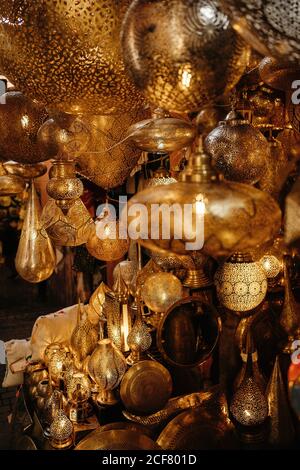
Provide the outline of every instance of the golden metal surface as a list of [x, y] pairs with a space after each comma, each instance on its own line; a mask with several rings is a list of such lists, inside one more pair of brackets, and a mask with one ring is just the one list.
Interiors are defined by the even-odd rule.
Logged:
[[10, 161], [5, 163], [4, 162], [3, 166], [8, 174], [19, 176], [27, 180], [37, 178], [44, 175], [47, 171], [47, 167], [46, 165], [41, 163], [31, 164], [23, 164], [15, 162]]
[[43, 208], [41, 220], [42, 227], [46, 230], [49, 236], [56, 246], [78, 246], [86, 243], [94, 227], [93, 220], [81, 199], [77, 199], [68, 210], [67, 215], [59, 208], [54, 200], [50, 199]]
[[103, 339], [98, 342], [98, 345], [92, 354], [88, 366], [88, 370], [91, 377], [99, 386], [99, 393], [96, 401], [103, 404], [111, 404], [113, 401], [109, 395], [120, 383], [125, 373], [127, 367], [125, 358], [110, 339]]
[[193, 367], [201, 364], [211, 355], [217, 344], [220, 330], [220, 321], [213, 307], [205, 303], [199, 298], [192, 296], [180, 300], [169, 308], [169, 309], [163, 316], [158, 324], [156, 336], [156, 344], [165, 361], [173, 366], [180, 367]]
[[48, 195], [55, 200], [57, 205], [67, 214], [69, 209], [77, 199], [81, 197], [84, 191], [83, 182], [78, 178], [76, 178], [75, 167], [75, 161], [54, 161], [49, 172], [50, 178], [46, 187]]
[[32, 182], [26, 209], [25, 217], [15, 261], [16, 270], [22, 278], [32, 283], [37, 283], [47, 279], [52, 275], [56, 265], [55, 253], [52, 246], [51, 241], [47, 233], [41, 224], [41, 209], [37, 194], [33, 182]]
[[[104, 233], [107, 238], [100, 239], [97, 235], [97, 225], [103, 223], [96, 220], [95, 226], [92, 230], [91, 234], [88, 239], [86, 245], [88, 252], [93, 256], [98, 259], [106, 261], [115, 261], [120, 259], [127, 253], [129, 246], [129, 242], [128, 238], [123, 238], [119, 237], [119, 229], [120, 225], [119, 221], [111, 221], [105, 222], [104, 227]], [[112, 235], [115, 233], [115, 236]]]
[[198, 407], [184, 412], [172, 419], [162, 431], [156, 442], [164, 449], [169, 450], [205, 450], [235, 448], [236, 444], [233, 434], [233, 427], [229, 419], [225, 397], [220, 394], [213, 397], [210, 403], [204, 403]]
[[168, 311], [169, 307], [182, 298], [183, 292], [182, 285], [177, 277], [170, 273], [163, 272], [152, 274], [146, 279], [141, 291], [141, 297], [148, 308], [155, 312], [163, 312]]
[[269, 443], [277, 447], [287, 448], [293, 444], [295, 436], [295, 431], [290, 410], [290, 406], [287, 395], [280, 367], [279, 358], [277, 355], [266, 393], [269, 408], [270, 426], [270, 431], [268, 439]]
[[172, 390], [172, 379], [170, 374], [167, 369], [158, 362], [146, 360], [147, 361], [141, 361], [135, 364], [127, 371], [122, 380], [121, 384], [120, 393], [121, 399], [126, 409], [131, 412], [137, 414], [149, 414], [163, 408], [170, 397]]
[[259, 262], [255, 262], [250, 259], [244, 259], [236, 260], [231, 257], [229, 261], [220, 266], [216, 272], [214, 279], [218, 297], [220, 303], [230, 310], [240, 312], [246, 312], [255, 308], [263, 301], [266, 295], [268, 286], [266, 275]]
[[[37, 142], [37, 135], [39, 128], [43, 123], [47, 116], [47, 112], [43, 106], [35, 101], [31, 101], [28, 97], [17, 91], [12, 91], [3, 95], [0, 107], [0, 160], [13, 160], [22, 163], [37, 163], [48, 159], [47, 153], [43, 153]], [[0, 21], [0, 45], [1, 43], [1, 19]], [[0, 57], [1, 55], [1, 44], [0, 46]]]
[[7, 174], [8, 175], [0, 175], [0, 196], [13, 196], [22, 193], [24, 190], [26, 185], [24, 179], [19, 176]]
[[261, 78], [263, 82], [272, 88], [285, 91], [291, 87], [292, 81], [296, 80], [299, 76], [299, 70], [296, 66], [288, 65], [276, 60], [274, 57], [266, 57], [262, 59], [259, 65], [259, 73]]
[[[128, 205], [129, 209], [133, 204], [140, 203], [147, 207], [147, 221], [142, 218], [141, 222], [147, 229], [147, 233], [151, 234], [151, 210], [152, 204], [161, 204], [166, 203], [170, 208], [174, 204], [179, 204], [182, 209], [185, 204], [193, 204], [193, 225], [199, 216], [198, 207], [196, 203], [199, 199], [203, 202], [204, 222], [204, 241], [203, 252], [215, 258], [226, 258], [236, 251], [244, 252], [249, 251], [273, 238], [280, 228], [281, 220], [281, 212], [276, 202], [267, 194], [251, 186], [234, 182], [226, 182], [218, 180], [211, 167], [209, 157], [200, 150], [189, 159], [188, 167], [179, 176], [182, 181], [169, 185], [156, 187], [154, 191], [150, 188], [140, 192], [131, 198]], [[195, 227], [189, 227], [189, 240], [184, 234], [181, 215], [180, 220], [180, 232], [177, 228], [178, 221], [174, 210], [174, 220], [170, 225], [170, 236], [167, 240], [162, 237], [163, 226], [161, 227], [158, 239], [140, 239], [140, 244], [151, 250], [159, 252], [161, 250], [182, 254], [186, 254], [186, 242], [195, 242], [197, 234]], [[128, 216], [128, 224], [135, 218]]]
[[165, 153], [179, 150], [190, 145], [196, 137], [196, 128], [192, 123], [181, 119], [166, 117], [167, 118], [150, 119], [138, 122], [129, 127], [127, 131], [127, 134], [137, 147], [146, 152]]
[[84, 308], [79, 302], [78, 306], [77, 319], [77, 323], [73, 331], [71, 336], [70, 343], [71, 350], [76, 360], [76, 364], [80, 365], [84, 360], [87, 356], [93, 352], [97, 344], [98, 340], [98, 328], [93, 324], [89, 321], [87, 313]]
[[212, 0], [165, 0], [161, 1], [135, 0], [128, 9], [122, 28], [121, 36], [125, 65], [136, 86], [142, 91], [150, 103], [163, 108], [179, 112], [197, 111], [210, 101], [233, 88], [245, 70], [249, 54], [249, 49], [245, 44], [233, 31], [226, 15], [221, 12], [218, 1]]
[[268, 415], [268, 407], [266, 399], [253, 377], [247, 377], [242, 383], [241, 385], [234, 395], [230, 405], [230, 411], [238, 423], [244, 426], [256, 426], [263, 423], [266, 419]]
[[225, 121], [220, 122], [218, 127], [211, 132], [207, 137], [205, 141], [205, 148], [212, 157], [212, 161], [218, 171], [228, 180], [251, 184], [257, 183], [264, 173], [267, 162], [270, 158], [270, 151], [268, 143], [266, 139], [260, 131], [252, 126], [249, 121], [245, 121], [242, 116], [232, 110], [227, 116]]
[[25, 0], [21, 2], [14, 0], [8, 2], [2, 2], [0, 8], [0, 62], [1, 70], [18, 89], [41, 102], [61, 110], [75, 114], [87, 113], [102, 114], [111, 114], [121, 110], [141, 107], [142, 99], [125, 72], [120, 49], [119, 35], [121, 23], [126, 9], [130, 5], [130, 0], [100, 0], [96, 2], [84, 0], [79, 3], [69, 0], [48, 1], [40, 0]]
[[273, 56], [283, 60], [289, 63], [299, 63], [300, 56], [299, 35], [299, 2], [296, 0], [265, 0], [262, 2], [249, 2], [246, 0], [222, 0], [222, 5], [229, 16], [233, 27], [250, 45], [264, 56]]
[[100, 429], [92, 432], [88, 436], [81, 440], [79, 444], [75, 448], [75, 450], [158, 450], [161, 448], [146, 435], [142, 434], [138, 431], [119, 429], [104, 431]]

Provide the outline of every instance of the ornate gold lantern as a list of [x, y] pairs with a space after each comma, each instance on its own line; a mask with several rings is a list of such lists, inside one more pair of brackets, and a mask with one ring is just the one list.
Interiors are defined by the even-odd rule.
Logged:
[[78, 246], [86, 243], [93, 229], [93, 220], [82, 201], [78, 198], [73, 202], [66, 215], [62, 212], [61, 208], [57, 206], [56, 201], [50, 199], [44, 206], [41, 218], [41, 222], [43, 229], [45, 229], [52, 241], [58, 246]]
[[155, 312], [166, 312], [171, 305], [182, 298], [183, 291], [181, 283], [177, 277], [170, 273], [161, 272], [163, 273], [152, 274], [148, 277], [145, 282], [141, 290], [141, 297], [148, 308]]
[[283, 59], [283, 61], [291, 63], [299, 63], [300, 56], [299, 35], [299, 4], [297, 0], [270, 0], [255, 2], [249, 2], [246, 0], [222, 0], [222, 5], [229, 16], [233, 27], [251, 46], [257, 50], [264, 56], [271, 55]]
[[228, 18], [220, 9], [218, 1], [198, 0], [194, 1], [176, 0], [171, 3], [167, 0], [135, 0], [131, 5], [126, 14], [122, 29], [122, 40], [123, 54], [126, 67], [135, 84], [153, 105], [174, 111], [181, 112], [197, 111], [210, 101], [233, 88], [240, 78], [246, 67], [249, 54], [249, 49], [245, 44], [232, 30]]
[[136, 299], [135, 303], [131, 306], [131, 310], [135, 312], [135, 321], [133, 326], [127, 338], [127, 342], [129, 347], [131, 351], [130, 355], [126, 359], [127, 364], [131, 365], [141, 360], [141, 354], [148, 350], [150, 348], [152, 341], [151, 335], [149, 329], [145, 323], [142, 318], [140, 307], [139, 299]]
[[217, 293], [220, 303], [230, 310], [237, 312], [246, 312], [255, 308], [263, 301], [267, 292], [267, 280], [266, 275], [260, 264], [254, 261], [250, 255], [236, 253], [229, 260], [219, 267], [215, 275], [215, 282]]
[[205, 141], [205, 146], [213, 161], [218, 171], [223, 174], [226, 179], [243, 183], [253, 184], [257, 182], [265, 172], [265, 168], [267, 163], [270, 158], [270, 151], [268, 142], [261, 132], [255, 128], [246, 120], [240, 115], [232, 110], [227, 116], [225, 121], [220, 122], [218, 127], [211, 132], [207, 137]]
[[113, 278], [115, 282], [120, 274], [124, 281], [127, 286], [129, 286], [132, 280], [136, 270], [136, 266], [134, 262], [130, 260], [127, 260], [119, 262], [114, 269], [113, 274]]
[[124, 256], [127, 252], [129, 247], [129, 242], [126, 229], [120, 222], [113, 219], [108, 211], [104, 210], [103, 214], [100, 215], [96, 221], [94, 229], [88, 239], [86, 245], [87, 249], [91, 255], [98, 259], [105, 261], [113, 261], [118, 260]]
[[75, 114], [91, 113], [98, 114], [112, 114], [119, 110], [137, 108], [141, 106], [142, 99], [125, 73], [120, 50], [119, 35], [121, 22], [130, 0], [100, 0], [96, 2], [85, 0], [77, 3], [72, 0], [51, 2], [40, 0], [26, 0], [21, 3], [16, 0], [7, 3], [2, 3], [0, 9], [0, 70], [22, 91], [32, 98], [61, 110]]
[[105, 405], [112, 405], [117, 401], [114, 395], [113, 391], [120, 383], [125, 373], [127, 367], [125, 358], [112, 342], [110, 339], [105, 339], [98, 342], [98, 345], [91, 357], [88, 366], [89, 373], [91, 377], [98, 385], [100, 390], [97, 399], [97, 403]]
[[253, 378], [249, 377], [243, 381], [240, 387], [235, 394], [230, 405], [230, 411], [238, 423], [244, 426], [257, 426], [263, 423], [266, 419], [268, 415], [268, 407], [266, 399], [259, 387], [256, 383]]
[[33, 283], [37, 283], [49, 278], [52, 274], [55, 268], [56, 262], [55, 254], [50, 239], [41, 222], [41, 209], [35, 187], [32, 181], [29, 195], [24, 222], [17, 252], [15, 262], [16, 269], [20, 276], [29, 282]]
[[94, 325], [89, 321], [87, 313], [83, 306], [79, 302], [78, 306], [77, 319], [77, 324], [75, 328], [72, 333], [70, 341], [71, 349], [75, 360], [75, 364], [77, 368], [81, 368], [84, 360], [95, 348], [97, 344], [98, 338], [98, 333], [97, 326]]
[[64, 410], [59, 410], [50, 427], [50, 442], [51, 446], [57, 450], [65, 449], [70, 448], [73, 444], [73, 427], [72, 423], [63, 411]]
[[76, 178], [75, 169], [75, 163], [72, 161], [56, 161], [52, 163], [52, 167], [49, 174], [50, 178], [47, 185], [47, 192], [50, 197], [55, 200], [57, 205], [62, 209], [63, 213], [67, 214], [69, 209], [77, 199], [81, 197], [84, 190], [83, 185], [80, 179]]
[[127, 131], [127, 135], [134, 143], [140, 149], [147, 152], [158, 153], [173, 152], [189, 146], [192, 143], [196, 136], [196, 128], [191, 122], [181, 119], [169, 117], [167, 113], [160, 109], [155, 110], [151, 119], [141, 121], [130, 126]]
[[[139, 221], [142, 227], [140, 238], [140, 243], [147, 248], [164, 254], [168, 251], [173, 253], [186, 254], [191, 250], [196, 250], [201, 244], [204, 253], [215, 258], [226, 258], [238, 250], [244, 252], [251, 250], [273, 238], [280, 228], [281, 222], [281, 212], [275, 201], [267, 194], [251, 186], [234, 182], [225, 182], [220, 179], [212, 167], [210, 157], [204, 152], [200, 143], [195, 153], [190, 156], [186, 169], [181, 172], [178, 184], [157, 186], [154, 192], [152, 188], [141, 191], [131, 198], [128, 205], [129, 209], [136, 204], [143, 204], [147, 210], [140, 217], [128, 215], [128, 223]], [[153, 204], [164, 205], [171, 210], [161, 221], [153, 217]], [[185, 203], [191, 208], [191, 218], [185, 219], [184, 212]], [[158, 230], [158, 236], [151, 238], [153, 228]], [[163, 236], [164, 230], [168, 230], [168, 237]], [[204, 228], [203, 239], [199, 236]]]
[[54, 381], [57, 385], [59, 382], [59, 380], [63, 378], [64, 365], [67, 358], [67, 354], [65, 350], [63, 348], [52, 353], [50, 357], [48, 365], [49, 375]]
[[43, 106], [35, 101], [31, 101], [28, 97], [17, 91], [12, 91], [5, 94], [1, 97], [0, 114], [0, 160], [13, 160], [22, 163], [34, 163], [47, 160], [48, 156], [43, 153], [37, 142], [37, 135], [39, 128], [43, 123], [47, 116], [47, 112]]

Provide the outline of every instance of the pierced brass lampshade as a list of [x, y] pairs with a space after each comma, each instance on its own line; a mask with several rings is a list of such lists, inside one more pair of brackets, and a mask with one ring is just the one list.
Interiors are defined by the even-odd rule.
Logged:
[[126, 359], [127, 364], [131, 365], [141, 360], [141, 354], [148, 350], [150, 347], [152, 342], [152, 338], [149, 329], [145, 323], [142, 318], [140, 307], [140, 302], [138, 297], [131, 307], [131, 311], [135, 310], [136, 318], [133, 326], [127, 338], [127, 342], [129, 347], [131, 351], [130, 355]]
[[92, 353], [95, 348], [97, 344], [98, 338], [98, 330], [96, 325], [94, 325], [89, 321], [87, 313], [83, 306], [79, 302], [78, 306], [77, 317], [77, 323], [73, 331], [71, 336], [70, 343], [71, 348], [75, 361], [75, 365], [80, 369], [84, 360], [88, 355]]
[[[175, 184], [156, 187], [154, 192], [152, 188], [139, 192], [131, 198], [128, 204], [129, 211], [134, 204], [141, 204], [145, 206], [145, 211], [142, 215], [128, 216], [128, 223], [140, 221], [142, 228], [140, 238], [140, 244], [153, 251], [165, 253], [167, 251], [182, 254], [186, 254], [201, 244], [199, 238], [202, 228], [204, 241], [203, 252], [214, 258], [226, 258], [236, 251], [247, 252], [275, 237], [281, 225], [281, 213], [278, 205], [269, 195], [251, 186], [234, 182], [226, 182], [221, 180], [211, 166], [211, 160], [200, 145], [195, 153], [190, 156], [187, 167], [179, 176], [179, 182]], [[152, 208], [155, 203], [159, 208], [163, 203], [170, 210], [170, 214], [166, 213], [162, 220], [154, 217]], [[191, 221], [187, 222], [184, 216], [184, 204], [191, 206]], [[156, 236], [151, 238], [153, 228], [157, 232]], [[168, 237], [164, 236], [164, 230], [168, 230]], [[187, 247], [187, 242], [192, 244]]]
[[158, 110], [152, 119], [144, 120], [130, 126], [127, 132], [127, 134], [137, 147], [146, 152], [161, 153], [176, 151], [188, 146], [192, 143], [196, 136], [196, 128], [192, 123], [181, 119], [169, 117], [168, 115], [164, 116], [164, 112], [162, 110]]
[[58, 450], [61, 449], [65, 449], [70, 448], [73, 444], [73, 427], [72, 423], [63, 411], [59, 410], [50, 427], [50, 443], [52, 447]]
[[264, 56], [271, 56], [279, 58], [288, 63], [299, 63], [300, 57], [299, 32], [299, 28], [300, 6], [298, 0], [269, 0], [253, 2], [246, 0], [222, 0], [222, 5], [229, 16], [233, 27], [250, 45]]
[[87, 249], [91, 255], [98, 259], [105, 261], [113, 261], [118, 260], [124, 256], [127, 252], [129, 247], [129, 241], [119, 221], [111, 220], [106, 220], [104, 218], [96, 220], [94, 229], [88, 239], [86, 245]]
[[114, 281], [116, 281], [119, 274], [121, 274], [121, 276], [127, 286], [129, 286], [132, 280], [136, 270], [136, 266], [134, 262], [129, 260], [119, 262], [114, 269], [113, 273], [113, 277]]
[[65, 362], [67, 358], [67, 354], [65, 350], [61, 349], [52, 353], [48, 364], [49, 376], [54, 380], [56, 384], [58, 384], [60, 379], [63, 377], [64, 365]]
[[268, 415], [268, 406], [267, 401], [259, 387], [256, 383], [253, 378], [249, 377], [243, 381], [240, 387], [235, 394], [230, 405], [230, 411], [238, 423], [244, 426], [257, 426], [263, 423], [266, 419]]
[[212, 100], [233, 88], [240, 78], [244, 71], [248, 60], [249, 50], [243, 41], [233, 32], [227, 16], [221, 12], [219, 2], [214, 0], [173, 0], [170, 4], [169, 0], [135, 0], [127, 11], [123, 24], [121, 37], [125, 64], [130, 75], [138, 88], [153, 105], [177, 112], [185, 112], [196, 111]]
[[29, 195], [24, 222], [15, 261], [16, 270], [22, 278], [32, 283], [37, 283], [47, 279], [52, 275], [56, 265], [56, 260], [54, 251], [49, 237], [42, 224], [41, 215], [41, 209], [35, 187], [32, 181]]
[[183, 291], [181, 283], [178, 278], [170, 273], [161, 272], [163, 273], [152, 274], [148, 277], [145, 282], [141, 290], [141, 297], [148, 308], [155, 312], [166, 312], [171, 305], [182, 298]]
[[37, 163], [48, 159], [48, 156], [42, 152], [37, 143], [37, 135], [39, 128], [43, 123], [47, 116], [47, 112], [43, 106], [35, 101], [31, 101], [28, 97], [17, 91], [9, 91], [1, 97], [0, 112], [0, 160], [13, 160], [22, 163]]
[[47, 184], [47, 192], [50, 197], [55, 200], [57, 205], [61, 208], [64, 213], [67, 214], [69, 209], [77, 199], [81, 197], [84, 191], [83, 184], [79, 178], [76, 178], [75, 169], [75, 163], [72, 161], [54, 161], [49, 173], [50, 179]]
[[91, 357], [88, 366], [89, 373], [91, 377], [99, 386], [100, 390], [97, 399], [98, 403], [106, 405], [110, 405], [116, 403], [116, 399], [114, 396], [113, 391], [120, 383], [126, 371], [127, 366], [125, 358], [112, 342], [110, 339], [105, 339], [98, 342], [98, 345]]
[[80, 394], [77, 395], [76, 398], [77, 401], [87, 401], [89, 398], [91, 394], [91, 384], [89, 378], [84, 373], [80, 372], [75, 372], [72, 376], [68, 382], [67, 387], [67, 392], [68, 400], [72, 402], [74, 398], [74, 394], [78, 388], [78, 384], [80, 387]]
[[48, 200], [43, 209], [41, 220], [42, 227], [46, 230], [53, 243], [58, 246], [78, 246], [86, 243], [93, 229], [93, 220], [81, 199], [76, 199], [68, 210], [67, 214], [64, 214], [53, 199]]
[[205, 146], [208, 153], [212, 156], [212, 160], [218, 171], [223, 174], [226, 179], [243, 183], [254, 184], [258, 181], [264, 173], [267, 162], [270, 157], [270, 152], [268, 143], [263, 134], [240, 115], [232, 110], [227, 116], [225, 120], [219, 123], [218, 127], [211, 132], [207, 137], [205, 141]]
[[259, 305], [264, 299], [267, 292], [268, 285], [266, 275], [260, 264], [253, 261], [252, 257], [244, 254], [237, 254], [232, 256], [229, 260], [219, 267], [215, 275], [215, 282], [217, 293], [220, 303], [230, 310], [238, 312], [245, 312], [253, 309]]
[[155, 171], [152, 177], [145, 181], [144, 189], [145, 188], [154, 187], [162, 185], [167, 185], [178, 182], [175, 178], [171, 177], [170, 173], [162, 166], [157, 170]]
[[125, 72], [120, 49], [119, 35], [122, 19], [131, 0], [99, 0], [95, 2], [84, 0], [79, 3], [69, 0], [60, 0], [55, 2], [40, 0], [25, 0], [21, 2], [13, 0], [0, 5], [0, 64], [1, 70], [17, 88], [30, 97], [69, 113], [78, 114], [88, 113], [101, 114], [112, 114], [121, 109], [123, 110], [141, 107], [142, 99]]

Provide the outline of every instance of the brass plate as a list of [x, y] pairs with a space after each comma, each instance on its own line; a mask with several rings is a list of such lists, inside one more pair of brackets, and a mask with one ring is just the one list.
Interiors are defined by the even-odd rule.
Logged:
[[206, 361], [216, 347], [218, 340], [221, 327], [221, 321], [215, 309], [210, 305], [204, 302], [200, 297], [193, 296], [180, 300], [171, 306], [161, 319], [157, 329], [157, 337], [156, 335], [157, 346], [165, 361], [176, 367], [195, 367]]
[[30, 436], [26, 435], [22, 435], [17, 441], [15, 446], [15, 450], [37, 450], [37, 448], [33, 440]]
[[213, 416], [199, 408], [198, 409], [186, 411], [178, 415], [171, 421], [167, 425], [161, 433], [157, 440], [158, 445], [163, 449], [168, 450], [203, 450], [222, 449], [235, 448], [236, 444], [232, 432], [232, 425], [224, 419]]
[[121, 383], [120, 393], [122, 401], [128, 411], [138, 414], [150, 414], [163, 408], [169, 399], [172, 392], [172, 381], [171, 376], [167, 369], [157, 362], [146, 360], [134, 364], [125, 374]]
[[144, 435], [137, 431], [127, 430], [121, 430], [116, 430], [103, 431], [99, 430], [93, 432], [83, 439], [75, 448], [75, 450], [160, 450], [159, 446], [147, 436]]

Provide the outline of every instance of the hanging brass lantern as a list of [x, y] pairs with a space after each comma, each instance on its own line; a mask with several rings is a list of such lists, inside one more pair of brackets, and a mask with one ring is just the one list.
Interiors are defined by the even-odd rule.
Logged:
[[157, 312], [166, 312], [170, 306], [182, 298], [183, 291], [181, 283], [178, 278], [170, 273], [163, 272], [150, 275], [146, 280], [141, 290], [141, 297], [144, 302], [152, 311]]
[[205, 146], [208, 152], [212, 156], [212, 160], [219, 172], [223, 174], [226, 179], [243, 183], [254, 184], [259, 180], [265, 171], [265, 167], [270, 157], [270, 152], [268, 142], [259, 130], [254, 128], [251, 124], [235, 111], [231, 111], [227, 116], [225, 121], [220, 122], [218, 127], [211, 132], [207, 137], [205, 141]]
[[246, 312], [255, 308], [263, 301], [267, 292], [267, 280], [266, 275], [260, 264], [254, 261], [250, 255], [236, 253], [229, 260], [219, 267], [215, 275], [215, 282], [217, 293], [220, 303], [230, 310], [237, 312]]
[[54, 161], [49, 173], [50, 179], [47, 185], [47, 192], [50, 197], [55, 200], [57, 205], [61, 208], [64, 213], [67, 214], [70, 207], [73, 205], [74, 201], [82, 196], [84, 188], [80, 179], [76, 178], [75, 169], [75, 163], [72, 161]]
[[78, 246], [87, 242], [93, 228], [93, 220], [82, 201], [78, 198], [73, 202], [66, 215], [62, 212], [61, 208], [57, 206], [56, 201], [50, 199], [45, 205], [43, 209], [41, 220], [42, 227], [46, 230], [53, 243], [58, 246]]
[[245, 69], [249, 56], [249, 49], [245, 44], [234, 32], [231, 27], [227, 16], [221, 12], [219, 2], [215, 0], [175, 0], [170, 3], [168, 0], [134, 0], [127, 12], [123, 24], [121, 36], [125, 65], [136, 86], [143, 92], [149, 102], [158, 107], [162, 107], [168, 110], [180, 112], [197, 111], [217, 97], [230, 91], [239, 80]]
[[56, 263], [55, 254], [49, 237], [41, 224], [41, 210], [40, 205], [33, 181], [32, 181], [29, 195], [24, 222], [18, 248], [15, 261], [16, 269], [20, 276], [29, 282], [37, 283], [47, 279], [51, 276], [55, 268]]
[[[226, 258], [236, 251], [246, 252], [272, 239], [279, 230], [281, 222], [281, 212], [275, 201], [267, 194], [251, 186], [239, 183], [222, 181], [212, 168], [210, 157], [204, 153], [200, 143], [195, 153], [190, 156], [187, 167], [179, 176], [179, 182], [175, 184], [155, 187], [155, 191], [151, 188], [138, 193], [129, 200], [128, 209], [137, 204], [141, 204], [146, 207], [141, 216], [128, 214], [128, 224], [140, 222], [142, 228], [140, 236], [140, 244], [153, 251], [167, 251], [186, 255], [188, 251], [200, 249], [204, 240], [203, 249], [204, 253], [215, 258]], [[165, 204], [171, 211], [161, 221], [154, 217], [151, 212], [153, 203], [159, 206]], [[184, 210], [185, 203], [191, 208], [192, 223], [185, 223]], [[158, 232], [155, 237], [150, 237], [153, 229]], [[169, 231], [168, 237], [163, 237], [165, 229]], [[204, 229], [203, 240], [199, 236]]]
[[176, 151], [189, 146], [196, 137], [196, 128], [192, 123], [185, 120], [171, 117], [167, 113], [160, 109], [155, 110], [151, 119], [141, 121], [129, 127], [127, 131], [127, 135], [134, 143], [137, 147], [146, 152], [161, 153]]
[[250, 45], [264, 56], [271, 56], [279, 58], [288, 63], [299, 63], [300, 57], [299, 34], [299, 21], [300, 13], [298, 0], [268, 0], [253, 2], [246, 0], [222, 0], [222, 5], [229, 16], [233, 27]]
[[[0, 160], [4, 161], [13, 160], [22, 163], [37, 163], [48, 159], [48, 155], [43, 153], [37, 142], [37, 135], [39, 128], [47, 117], [47, 113], [44, 107], [35, 101], [31, 101], [28, 97], [17, 91], [9, 91], [1, 97], [0, 112]], [[1, 36], [1, 19], [0, 21], [0, 38]]]
[[141, 107], [142, 99], [125, 72], [120, 49], [119, 33], [122, 19], [131, 0], [99, 0], [95, 2], [84, 0], [79, 3], [72, 0], [59, 0], [54, 2], [41, 0], [25, 0], [21, 2], [13, 0], [0, 5], [0, 69], [16, 87], [32, 98], [63, 111], [75, 114], [91, 113], [98, 114], [112, 114], [121, 109], [125, 110]]
[[118, 260], [124, 256], [128, 250], [129, 246], [129, 241], [127, 236], [127, 232], [120, 222], [112, 219], [108, 212], [105, 210], [95, 222], [95, 226], [88, 239], [86, 245], [87, 249], [91, 255], [98, 259], [105, 261], [113, 261]]

